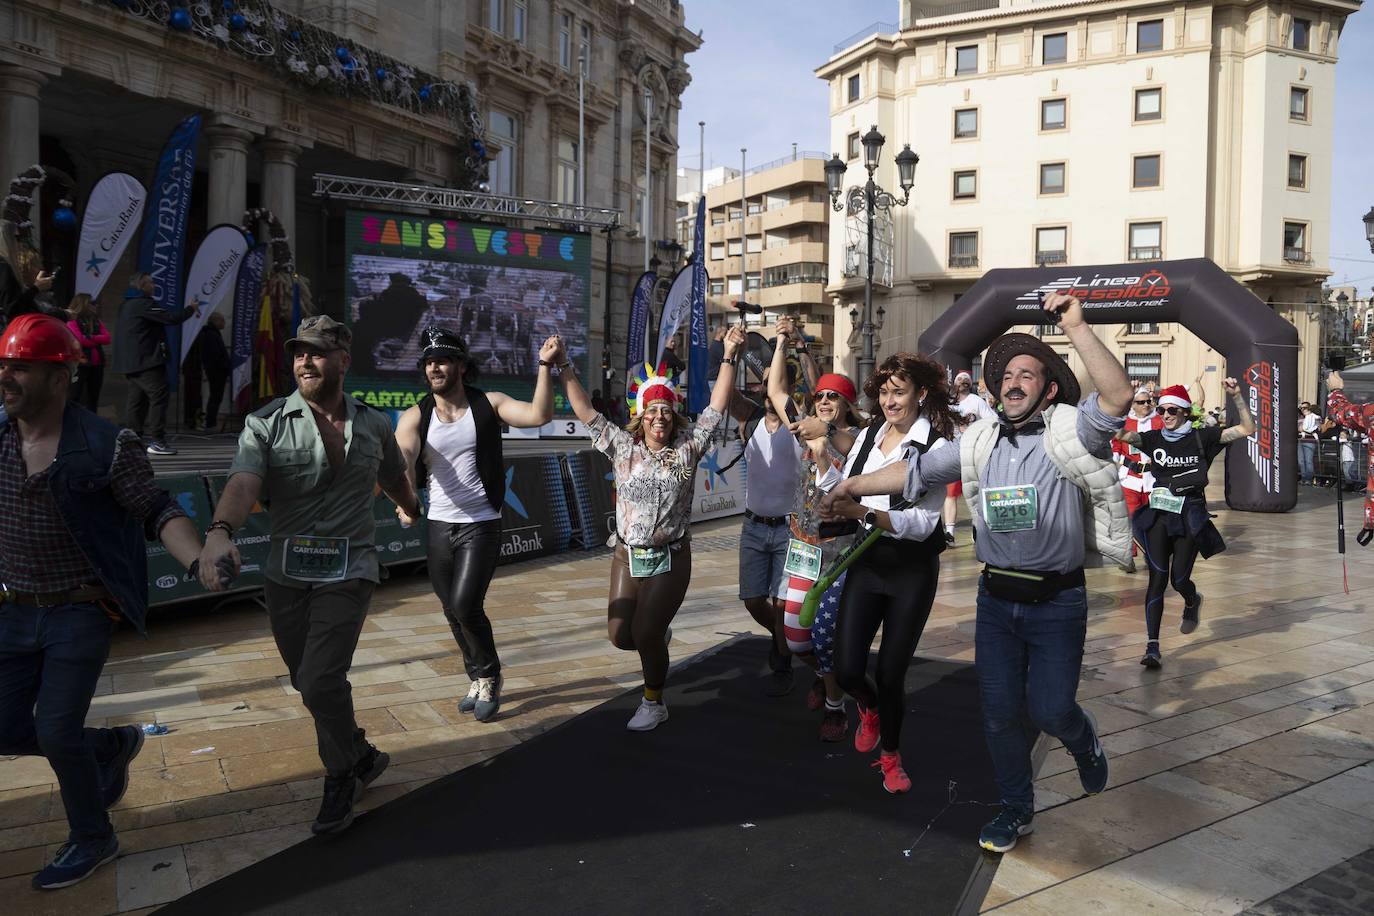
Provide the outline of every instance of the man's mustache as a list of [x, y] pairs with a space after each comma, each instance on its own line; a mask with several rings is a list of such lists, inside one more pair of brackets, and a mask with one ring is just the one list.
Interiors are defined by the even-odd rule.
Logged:
[[1025, 391], [1018, 386], [1008, 390], [1003, 395], [1004, 398], [1014, 396], [1026, 397], [1028, 396]]

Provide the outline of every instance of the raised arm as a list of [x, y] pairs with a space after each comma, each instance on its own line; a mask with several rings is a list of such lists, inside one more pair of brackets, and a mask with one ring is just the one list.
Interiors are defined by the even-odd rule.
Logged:
[[570, 364], [563, 349], [560, 338], [553, 336], [546, 339], [539, 351], [539, 367], [534, 395], [530, 402], [520, 401], [497, 392], [488, 395], [494, 409], [501, 421], [512, 427], [521, 428], [539, 427], [551, 421], [553, 416], [553, 385], [551, 379], [551, 368], [556, 366], [562, 369]]
[[1240, 422], [1236, 425], [1224, 429], [1221, 435], [1220, 442], [1224, 445], [1236, 440], [1246, 438], [1254, 434], [1256, 427], [1245, 399], [1241, 394], [1238, 382], [1235, 378], [1229, 377], [1224, 380], [1223, 385], [1226, 394], [1232, 401], [1236, 408]]
[[566, 397], [576, 417], [585, 424], [591, 424], [599, 415], [582, 385], [575, 375], [575, 368], [570, 362], [566, 368], [561, 370], [560, 379], [563, 384]]
[[[214, 522], [225, 522], [235, 531], [246, 521], [261, 492], [262, 478], [254, 473], [238, 472], [230, 477], [216, 505]], [[199, 576], [202, 584], [207, 590], [216, 591], [224, 590], [219, 581], [218, 564], [227, 557], [231, 562], [235, 576], [241, 568], [241, 558], [228, 533], [221, 527], [212, 527], [206, 534], [204, 546], [200, 554]]]
[[1044, 310], [1061, 315], [1060, 325], [1081, 359], [1099, 395], [1099, 405], [1102, 411], [1110, 416], [1121, 417], [1128, 411], [1133, 395], [1133, 390], [1123, 366], [1110, 352], [1085, 321], [1081, 304], [1077, 298], [1054, 292], [1046, 296]]
[[787, 376], [786, 353], [791, 322], [786, 318], [780, 318], [775, 326], [774, 333], [774, 351], [767, 378], [767, 395], [779, 417], [785, 420], [788, 418], [788, 407], [791, 402], [790, 394], [787, 390]]
[[735, 325], [729, 331], [724, 340], [724, 358], [712, 390], [709, 407], [723, 414], [729, 405], [734, 386], [736, 370], [735, 360], [741, 349], [745, 340], [745, 333], [739, 325]]

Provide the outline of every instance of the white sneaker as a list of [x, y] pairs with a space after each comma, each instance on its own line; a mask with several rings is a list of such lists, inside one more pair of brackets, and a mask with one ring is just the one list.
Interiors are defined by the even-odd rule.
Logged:
[[480, 690], [480, 678], [476, 678], [471, 683], [469, 691], [465, 698], [460, 701], [458, 708], [460, 712], [467, 713], [471, 713], [475, 708], [479, 698]]
[[652, 730], [668, 719], [669, 715], [666, 705], [661, 702], [653, 702], [646, 700], [641, 700], [641, 704], [627, 725], [627, 729], [635, 731], [647, 731]]

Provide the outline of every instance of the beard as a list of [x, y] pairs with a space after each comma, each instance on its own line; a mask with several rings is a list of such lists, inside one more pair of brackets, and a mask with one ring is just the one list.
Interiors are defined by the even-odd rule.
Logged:
[[319, 376], [311, 378], [297, 378], [298, 388], [306, 401], [318, 404], [323, 404], [334, 400], [342, 391], [342, 375], [324, 368]]
[[451, 373], [445, 378], [441, 380], [436, 379], [430, 376], [426, 376], [426, 380], [430, 393], [441, 396], [447, 396], [456, 391], [461, 381], [461, 376], [457, 373]]

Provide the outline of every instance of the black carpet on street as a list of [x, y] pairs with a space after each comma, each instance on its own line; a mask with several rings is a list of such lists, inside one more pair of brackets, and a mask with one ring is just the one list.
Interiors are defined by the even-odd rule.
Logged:
[[671, 719], [651, 733], [631, 733], [624, 727], [640, 698], [634, 690], [500, 754], [362, 815], [345, 834], [306, 841], [190, 894], [160, 912], [167, 914], [210, 914], [561, 913], [953, 913], [982, 854], [975, 845], [978, 830], [997, 810], [980, 804], [949, 804], [953, 782], [960, 802], [992, 802], [997, 798], [980, 724], [975, 676], [971, 666], [917, 659], [910, 669], [902, 751], [914, 790], [900, 797], [886, 794], [871, 755], [853, 749], [854, 708], [849, 737], [841, 745], [818, 742], [819, 714], [806, 711], [804, 697], [812, 675], [799, 665], [793, 695], [779, 700], [762, 695], [766, 641], [740, 638], [672, 673], [666, 693]]

